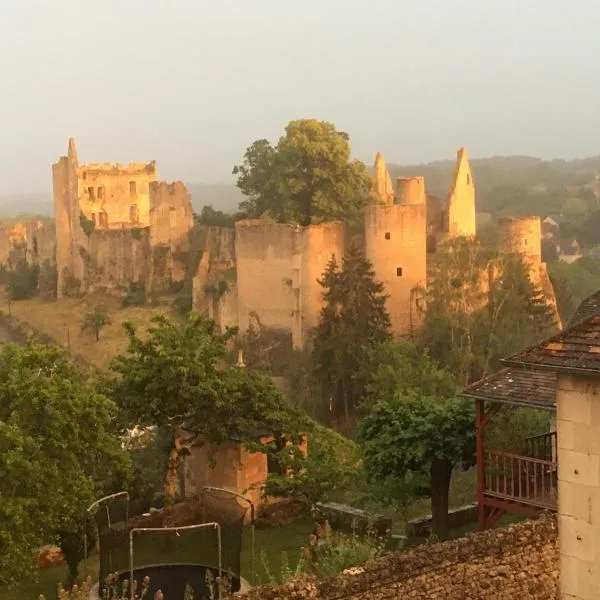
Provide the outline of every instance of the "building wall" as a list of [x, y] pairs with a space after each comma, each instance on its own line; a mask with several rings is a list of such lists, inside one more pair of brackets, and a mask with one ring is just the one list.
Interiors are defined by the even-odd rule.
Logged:
[[87, 286], [90, 291], [99, 290], [123, 292], [127, 291], [132, 283], [144, 284], [148, 278], [150, 249], [149, 240], [149, 227], [141, 229], [103, 230], [94, 231], [88, 236], [87, 245]]
[[317, 281], [323, 273], [330, 259], [335, 256], [340, 263], [345, 250], [346, 238], [343, 224], [331, 223], [304, 227], [261, 220], [249, 220], [236, 223], [236, 239], [235, 246], [237, 271], [238, 325], [243, 332], [248, 328], [251, 315], [256, 313], [262, 326], [292, 332], [295, 347], [302, 347], [311, 329], [317, 325], [322, 304], [321, 289]]
[[426, 204], [402, 204], [367, 206], [365, 217], [365, 238], [366, 256], [371, 262], [375, 271], [376, 279], [384, 283], [385, 291], [389, 296], [387, 306], [391, 319], [393, 334], [401, 336], [410, 335], [418, 325], [420, 320], [415, 300], [412, 295], [412, 290], [417, 286], [426, 286]]
[[417, 177], [397, 177], [396, 200], [398, 204], [426, 204], [425, 182], [424, 177], [419, 176]]
[[562, 327], [554, 289], [548, 273], [546, 264], [542, 262], [541, 247], [542, 234], [541, 229], [541, 218], [536, 216], [522, 218], [505, 217], [497, 220], [498, 244], [498, 249], [501, 254], [517, 254], [521, 255], [525, 264], [528, 268], [530, 279], [534, 286], [542, 291], [547, 303], [551, 307], [558, 326]]
[[190, 232], [194, 225], [194, 214], [185, 185], [181, 182], [175, 182], [170, 184], [166, 182], [151, 182], [150, 187], [150, 260], [147, 290], [150, 295], [166, 291], [172, 282], [181, 282], [185, 279], [190, 247]]
[[80, 282], [81, 291], [85, 291], [85, 265], [81, 249], [86, 247], [86, 237], [80, 223], [80, 209], [78, 199], [77, 158], [70, 144], [68, 156], [61, 157], [53, 167], [53, 186], [54, 210], [56, 233], [56, 260], [58, 276], [57, 293], [57, 298], [63, 297], [65, 293], [65, 282], [72, 278]]
[[258, 587], [241, 596], [240, 600], [278, 600], [284, 598], [294, 598], [298, 600], [394, 600], [414, 599], [425, 600], [558, 600], [558, 538], [555, 518], [545, 516], [536, 521], [527, 521], [500, 529], [490, 530], [442, 543], [423, 545], [411, 550], [387, 555], [353, 568], [338, 576], [321, 581], [313, 577], [306, 577], [279, 587]]
[[462, 148], [458, 151], [456, 166], [454, 175], [448, 198], [447, 213], [448, 223], [447, 232], [450, 237], [465, 236], [476, 236], [476, 228], [475, 187], [466, 149]]
[[557, 390], [557, 439], [559, 472], [558, 470], [560, 547], [561, 600], [594, 600], [600, 598], [600, 434], [600, 380], [559, 374]]
[[117, 163], [92, 163], [78, 167], [77, 171], [80, 207], [86, 217], [94, 222], [97, 229], [109, 229], [149, 226], [150, 192], [150, 183], [156, 181], [158, 177], [156, 162], [146, 163], [131, 163], [127, 166]]

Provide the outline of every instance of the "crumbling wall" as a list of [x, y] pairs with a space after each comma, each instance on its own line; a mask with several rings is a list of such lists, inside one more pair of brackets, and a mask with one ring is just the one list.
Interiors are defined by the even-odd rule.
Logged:
[[374, 267], [376, 279], [384, 284], [385, 292], [388, 296], [387, 307], [392, 322], [392, 331], [395, 335], [404, 336], [413, 334], [420, 323], [421, 313], [417, 304], [419, 300], [413, 293], [413, 288], [427, 285], [426, 242], [426, 204], [412, 204], [372, 205], [367, 207], [365, 217], [365, 239], [366, 255]]
[[88, 219], [94, 222], [96, 229], [107, 229], [140, 227], [149, 226], [150, 194], [150, 184], [158, 179], [156, 164], [153, 160], [149, 163], [131, 163], [126, 166], [120, 163], [92, 163], [80, 166], [77, 170], [79, 189], [79, 200], [81, 209]]
[[8, 262], [11, 250], [11, 246], [9, 233], [7, 229], [3, 227], [0, 227], [0, 265], [5, 266]]
[[541, 228], [541, 220], [539, 216], [531, 216], [522, 218], [504, 217], [498, 220], [497, 224], [498, 240], [498, 249], [501, 254], [519, 254], [528, 269], [530, 279], [534, 286], [542, 291], [548, 305], [552, 308], [556, 322], [561, 327], [561, 322], [558, 310], [555, 292], [548, 274], [546, 264], [542, 262], [541, 241], [542, 237]]
[[77, 157], [73, 143], [70, 142], [68, 156], [62, 156], [52, 168], [53, 174], [53, 189], [56, 236], [56, 260], [58, 277], [57, 298], [79, 291], [85, 292], [85, 264], [81, 249], [86, 247], [86, 236], [82, 228], [80, 220], [81, 212], [78, 199]]
[[301, 600], [396, 600], [413, 598], [423, 600], [512, 600], [517, 599], [558, 600], [558, 540], [556, 518], [545, 516], [536, 521], [527, 521], [501, 529], [486, 531], [443, 543], [424, 545], [409, 551], [391, 554], [368, 562], [342, 575], [319, 582], [312, 576], [277, 587], [256, 588], [241, 596], [240, 600], [283, 600], [289, 598]]
[[25, 239], [27, 246], [27, 259], [30, 264], [42, 264], [47, 263], [51, 265], [55, 263], [56, 255], [56, 227], [54, 223], [47, 224], [37, 221], [32, 221], [25, 224]]
[[448, 196], [447, 213], [447, 232], [450, 237], [466, 236], [470, 237], [476, 235], [476, 219], [475, 196], [475, 189], [467, 152], [465, 148], [460, 148], [457, 154], [457, 160], [453, 179]]
[[151, 182], [150, 187], [150, 263], [147, 290], [150, 295], [167, 291], [170, 285], [175, 282], [183, 282], [185, 278], [190, 246], [190, 231], [194, 224], [194, 218], [193, 211], [185, 185], [181, 182], [175, 182], [170, 184], [166, 182]]
[[148, 277], [150, 248], [149, 239], [150, 235], [149, 228], [141, 229], [107, 230], [95, 230], [89, 236], [86, 251], [87, 285], [89, 291], [101, 289], [105, 291], [126, 292], [132, 283], [144, 284]]
[[425, 204], [426, 200], [425, 185], [424, 177], [420, 176], [415, 177], [398, 177], [397, 180], [396, 203], [400, 204]]
[[292, 332], [294, 347], [303, 347], [312, 329], [318, 324], [323, 291], [318, 282], [332, 256], [340, 264], [346, 248], [346, 232], [342, 223], [326, 223], [304, 227], [261, 220], [248, 220], [236, 223], [236, 241], [235, 246], [237, 274], [238, 324], [242, 331], [247, 330], [252, 313], [258, 315], [262, 326]]

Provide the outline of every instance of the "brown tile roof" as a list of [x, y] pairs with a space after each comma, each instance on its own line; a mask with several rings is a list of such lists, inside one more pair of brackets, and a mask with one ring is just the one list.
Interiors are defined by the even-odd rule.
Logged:
[[589, 318], [600, 314], [600, 291], [599, 291], [582, 300], [576, 311], [567, 324], [567, 329], [581, 323]]
[[557, 378], [555, 373], [543, 371], [534, 371], [523, 368], [508, 367], [500, 370], [466, 388], [461, 394], [477, 399], [509, 404], [520, 405], [551, 410], [555, 410]]
[[522, 368], [543, 369], [558, 372], [566, 372], [585, 375], [600, 375], [600, 315], [595, 315], [534, 346], [528, 348], [514, 356], [500, 361], [507, 365]]

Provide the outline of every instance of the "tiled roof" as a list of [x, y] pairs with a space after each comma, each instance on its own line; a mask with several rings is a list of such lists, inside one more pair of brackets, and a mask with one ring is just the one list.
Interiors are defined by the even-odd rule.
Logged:
[[557, 377], [555, 373], [544, 371], [534, 371], [523, 368], [507, 367], [467, 387], [461, 394], [481, 400], [555, 410]]
[[582, 300], [576, 311], [567, 324], [567, 329], [581, 323], [589, 318], [593, 316], [600, 315], [600, 291], [599, 291]]
[[595, 315], [536, 345], [526, 349], [514, 356], [500, 362], [515, 367], [528, 367], [534, 369], [544, 369], [559, 372], [567, 372], [585, 375], [600, 375], [600, 315]]

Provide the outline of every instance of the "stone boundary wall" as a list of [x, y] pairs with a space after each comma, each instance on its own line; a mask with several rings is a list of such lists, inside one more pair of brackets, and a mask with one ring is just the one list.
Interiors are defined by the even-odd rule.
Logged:
[[387, 555], [333, 578], [319, 582], [311, 576], [277, 587], [256, 588], [238, 598], [245, 600], [396, 600], [418, 599], [423, 600], [486, 600], [490, 598], [497, 600], [555, 600], [559, 598], [558, 536], [556, 518], [548, 514], [535, 521], [526, 521], [503, 528], [474, 534], [442, 543], [424, 545], [408, 551]]

